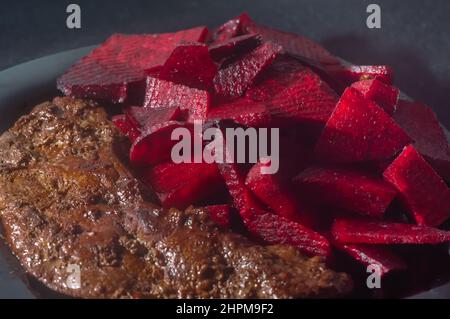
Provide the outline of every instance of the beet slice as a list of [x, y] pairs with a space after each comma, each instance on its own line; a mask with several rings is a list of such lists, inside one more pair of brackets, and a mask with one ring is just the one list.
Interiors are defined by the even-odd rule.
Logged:
[[222, 120], [229, 119], [234, 121], [235, 123], [251, 127], [268, 127], [271, 121], [271, 116], [265, 104], [252, 101], [252, 100], [241, 98], [228, 103], [220, 105], [210, 109], [207, 118], [209, 120]]
[[322, 128], [331, 115], [338, 101], [338, 97], [334, 91], [324, 82], [320, 78], [320, 77], [309, 69], [303, 69], [296, 74], [296, 78], [289, 83], [283, 90], [276, 94], [266, 103], [272, 115], [275, 119], [280, 119], [280, 123], [287, 123], [291, 122], [296, 123], [300, 122], [302, 123], [307, 122], [315, 124], [320, 124]]
[[333, 223], [332, 230], [333, 239], [339, 243], [360, 244], [436, 244], [450, 242], [450, 232], [431, 227], [397, 223], [365, 221], [345, 219], [338, 219]]
[[231, 38], [223, 42], [211, 45], [209, 48], [209, 52], [211, 57], [214, 61], [219, 62], [223, 61], [223, 59], [228, 58], [234, 55], [247, 53], [255, 48], [260, 45], [262, 40], [260, 35], [256, 34], [250, 34], [246, 35], [243, 35]]
[[209, 53], [208, 46], [202, 43], [184, 43], [177, 46], [159, 71], [159, 78], [179, 84], [200, 89], [210, 89], [213, 85], [213, 80], [217, 72], [217, 67], [211, 58]]
[[168, 122], [160, 123], [150, 127], [147, 127], [142, 133], [134, 142], [130, 150], [130, 159], [132, 164], [141, 166], [144, 165], [152, 165], [170, 159], [172, 147], [179, 142], [175, 140], [171, 140], [171, 135], [174, 129], [181, 127], [187, 127], [183, 123], [175, 121], [170, 121]]
[[140, 135], [140, 131], [132, 124], [124, 114], [119, 114], [121, 115], [116, 115], [112, 117], [112, 121], [114, 125], [118, 128], [121, 133], [129, 138], [132, 142], [136, 140], [139, 136]]
[[379, 106], [383, 108], [385, 112], [392, 116], [399, 96], [399, 91], [397, 88], [387, 85], [381, 81], [376, 79], [372, 79], [370, 80], [364, 80], [353, 83], [352, 87], [356, 89], [363, 94], [364, 97], [374, 102]]
[[183, 41], [193, 41], [204, 42], [208, 31], [204, 26], [172, 33], [140, 35], [134, 35], [114, 34], [105, 42], [75, 64], [57, 80], [57, 86], [64, 94], [80, 98], [88, 98], [107, 101], [114, 103], [124, 103], [127, 99], [128, 84], [146, 79], [144, 70], [163, 64], [178, 44]]
[[261, 34], [264, 42], [272, 42], [282, 46], [287, 53], [306, 62], [314, 65], [319, 64], [331, 65], [340, 64], [340, 61], [319, 44], [305, 37], [296, 34], [275, 29], [262, 25], [256, 23], [248, 17], [240, 22], [245, 33], [256, 33]]
[[131, 106], [124, 109], [125, 115], [130, 122], [136, 127], [140, 129], [144, 129], [148, 127], [152, 127], [158, 124], [171, 121], [178, 121], [183, 119], [183, 115], [178, 107], [151, 108]]
[[401, 128], [394, 122], [392, 118], [373, 102], [367, 100], [355, 89], [350, 87], [345, 90], [338, 103], [333, 113], [327, 123], [315, 147], [315, 154], [318, 159], [325, 162], [343, 163], [347, 163], [378, 160], [391, 158], [405, 146], [412, 141]]
[[279, 244], [292, 246], [310, 255], [316, 255], [328, 257], [331, 255], [331, 248], [330, 244], [326, 238], [318, 233], [300, 224], [281, 216], [276, 215], [263, 210], [251, 209], [240, 212], [244, 222], [251, 234], [269, 244]]
[[263, 174], [261, 169], [269, 165], [259, 162], [258, 161], [250, 170], [246, 178], [246, 184], [259, 199], [262, 202], [272, 209], [275, 213], [288, 219], [299, 223], [308, 227], [310, 227], [314, 224], [313, 221], [314, 213], [310, 207], [298, 200], [290, 190], [288, 185], [282, 183], [280, 176], [277, 174]]
[[450, 182], [450, 146], [444, 131], [432, 109], [422, 103], [400, 100], [393, 116], [394, 119], [414, 141], [413, 146], [418, 150], [445, 181]]
[[214, 79], [214, 87], [217, 94], [223, 97], [237, 97], [242, 96], [245, 92], [254, 82], [257, 76], [272, 63], [275, 58], [282, 50], [280, 46], [270, 43], [265, 43], [241, 58], [237, 61], [227, 66], [219, 71]]
[[246, 13], [242, 13], [241, 15], [226, 22], [222, 25], [215, 29], [212, 33], [212, 40], [214, 44], [223, 42], [228, 40], [232, 38], [243, 34], [242, 25], [244, 23], [251, 18]]
[[397, 194], [397, 190], [382, 179], [370, 176], [360, 171], [340, 168], [331, 168], [314, 166], [308, 168], [295, 177], [293, 181], [298, 187], [301, 192], [316, 202], [323, 203], [368, 216], [379, 217], [383, 216], [387, 208]]
[[370, 65], [366, 66], [358, 65], [334, 65], [330, 66], [326, 66], [325, 72], [331, 76], [341, 82], [346, 86], [350, 85], [354, 82], [360, 81], [361, 80], [376, 79], [381, 81], [388, 85], [392, 85], [394, 72], [393, 73], [393, 69], [388, 66], [384, 65]]
[[231, 220], [233, 212], [233, 208], [229, 205], [223, 204], [225, 205], [212, 205], [204, 207], [204, 208], [209, 214], [211, 219], [215, 222], [220, 226], [227, 229], [231, 227]]
[[206, 91], [197, 89], [167, 81], [152, 77], [147, 77], [147, 82], [144, 107], [159, 108], [175, 108], [179, 107], [180, 109], [188, 112], [188, 122], [192, 122], [196, 120], [206, 121], [207, 114], [211, 103], [211, 95]]
[[180, 209], [184, 209], [191, 205], [212, 195], [223, 188], [224, 184], [215, 163], [211, 164], [203, 163], [183, 163], [177, 164], [170, 162], [160, 164], [143, 172], [143, 180], [150, 185], [156, 193], [164, 208], [170, 208], [174, 207]]
[[439, 226], [450, 217], [450, 190], [442, 179], [417, 151], [414, 147], [410, 145], [399, 155], [383, 173], [384, 178], [395, 186], [400, 193], [403, 203], [418, 225]]
[[380, 275], [383, 276], [393, 271], [403, 270], [407, 268], [406, 262], [400, 257], [387, 248], [378, 246], [368, 245], [360, 245], [345, 244], [333, 243], [338, 249], [344, 252], [359, 262], [366, 266], [373, 265], [378, 265], [380, 269]]

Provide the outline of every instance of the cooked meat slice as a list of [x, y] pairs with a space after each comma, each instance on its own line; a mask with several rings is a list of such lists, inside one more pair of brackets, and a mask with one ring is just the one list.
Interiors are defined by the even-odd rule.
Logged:
[[[26, 271], [54, 290], [71, 296], [101, 298], [124, 297], [176, 298], [187, 297], [215, 298], [316, 297], [343, 296], [351, 290], [351, 281], [347, 275], [329, 270], [320, 258], [307, 258], [292, 247], [255, 245], [240, 235], [222, 230], [212, 222], [204, 211], [191, 208], [184, 212], [176, 210], [164, 211], [152, 203], [154, 198], [152, 192], [135, 179], [125, 160], [118, 156], [126, 153], [127, 144], [110, 122], [104, 109], [91, 102], [66, 98], [56, 98], [51, 102], [39, 105], [29, 114], [20, 118], [14, 126], [0, 137], [0, 216], [5, 232], [4, 236]], [[67, 283], [69, 265], [77, 265], [81, 271], [81, 289], [71, 289]]]

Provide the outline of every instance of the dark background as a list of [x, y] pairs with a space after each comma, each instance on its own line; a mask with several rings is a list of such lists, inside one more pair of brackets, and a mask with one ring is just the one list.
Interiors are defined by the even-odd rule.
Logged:
[[[359, 64], [388, 64], [394, 67], [396, 74], [396, 84], [407, 94], [432, 106], [444, 124], [450, 128], [450, 36], [450, 0], [327, 0], [258, 0], [248, 1], [226, 0], [164, 0], [160, 1], [120, 0], [70, 0], [10, 1], [0, 0], [0, 70], [4, 69], [19, 63], [60, 51], [100, 43], [113, 32], [136, 33], [168, 32], [203, 24], [213, 27], [244, 11], [249, 12], [258, 22], [286, 30], [300, 33], [320, 42], [333, 53], [349, 61]], [[79, 31], [66, 29], [66, 6], [70, 3], [80, 4], [82, 12], [82, 27]], [[382, 29], [368, 29], [366, 25], [366, 6], [371, 3], [380, 4], [382, 11]]]

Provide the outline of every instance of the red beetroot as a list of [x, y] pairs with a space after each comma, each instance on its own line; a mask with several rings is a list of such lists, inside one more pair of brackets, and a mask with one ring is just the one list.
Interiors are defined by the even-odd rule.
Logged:
[[250, 209], [250, 210], [241, 211], [241, 215], [248, 230], [256, 237], [270, 244], [281, 244], [293, 246], [310, 255], [318, 255], [328, 257], [331, 255], [331, 248], [327, 239], [321, 235], [300, 224], [278, 215], [261, 210]]
[[382, 179], [370, 176], [362, 172], [354, 170], [337, 168], [311, 167], [302, 172], [294, 178], [294, 182], [302, 193], [320, 204], [324, 203], [353, 212], [374, 217], [382, 217], [387, 208], [397, 194], [396, 189]]
[[347, 163], [386, 159], [392, 157], [411, 141], [404, 131], [394, 122], [392, 118], [373, 102], [366, 100], [355, 88], [347, 88], [341, 97], [333, 113], [327, 123], [315, 147], [315, 154], [318, 159], [325, 162]]
[[438, 244], [450, 241], [450, 232], [425, 226], [377, 221], [378, 222], [344, 219], [336, 219], [331, 230], [333, 238], [339, 243], [358, 244]]
[[407, 269], [407, 265], [404, 260], [403, 260], [386, 247], [375, 246], [371, 245], [359, 245], [343, 244], [333, 243], [338, 249], [343, 251], [361, 263], [366, 266], [373, 265], [378, 265], [380, 268], [380, 275], [383, 276], [388, 273], [392, 271]]
[[317, 64], [322, 65], [330, 65], [340, 64], [339, 60], [335, 57], [319, 44], [305, 37], [292, 33], [282, 31], [258, 24], [253, 21], [249, 17], [242, 21], [243, 30], [247, 33], [257, 33], [262, 35], [264, 41], [272, 42], [282, 46], [287, 53], [308, 63], [315, 65]]
[[212, 40], [214, 44], [223, 42], [229, 39], [243, 34], [242, 24], [251, 18], [245, 13], [241, 14], [241, 15], [226, 22], [222, 25], [215, 29], [212, 33]]
[[233, 211], [233, 208], [229, 205], [224, 204], [226, 205], [212, 205], [204, 207], [204, 208], [209, 214], [211, 219], [215, 222], [220, 226], [227, 229], [231, 227], [231, 219]]
[[271, 43], [265, 43], [235, 62], [227, 66], [223, 69], [219, 70], [214, 80], [214, 87], [217, 94], [223, 97], [237, 97], [242, 96], [245, 92], [254, 82], [257, 76], [270, 65], [277, 55], [282, 51], [281, 47]]
[[163, 207], [168, 208], [174, 207], [180, 209], [184, 209], [189, 206], [194, 204], [199, 201], [209, 197], [223, 188], [223, 181], [220, 175], [216, 164], [198, 163], [182, 163], [178, 164], [167, 162], [146, 170], [143, 174], [143, 180], [150, 185], [157, 194]]
[[246, 53], [252, 50], [261, 44], [261, 36], [257, 34], [250, 34], [246, 35], [243, 35], [231, 38], [223, 42], [211, 45], [209, 48], [209, 52], [212, 59], [217, 62], [221, 62], [223, 59], [228, 58], [234, 55]]
[[118, 128], [120, 132], [126, 136], [132, 141], [139, 137], [140, 133], [140, 132], [128, 119], [125, 115], [126, 114], [120, 114], [122, 115], [117, 115], [112, 117], [112, 121], [117, 128]]
[[141, 130], [147, 127], [152, 127], [161, 123], [172, 121], [177, 121], [182, 120], [183, 116], [179, 108], [178, 107], [156, 108], [150, 108], [131, 106], [124, 109], [124, 113], [128, 120], [132, 123], [134, 127], [138, 128]]
[[430, 164], [440, 175], [445, 181], [450, 182], [450, 148], [449, 143], [444, 131], [435, 114], [429, 107], [421, 103], [400, 100], [393, 116], [394, 119], [414, 141], [413, 145]]
[[82, 98], [89, 98], [108, 101], [114, 103], [124, 103], [127, 99], [128, 84], [138, 81], [145, 80], [145, 70], [164, 63], [176, 46], [183, 41], [204, 41], [208, 31], [204, 26], [174, 33], [141, 35], [134, 35], [114, 34], [104, 43], [79, 61], [57, 80], [57, 86], [64, 94]]
[[370, 66], [352, 65], [348, 65], [344, 66], [340, 65], [333, 65], [331, 66], [327, 66], [325, 70], [329, 75], [341, 82], [346, 86], [350, 85], [354, 82], [360, 81], [361, 80], [376, 79], [381, 81], [388, 85], [392, 85], [393, 79], [393, 70], [389, 66], [381, 65], [378, 66], [374, 65]]
[[211, 97], [209, 92], [178, 84], [152, 77], [148, 77], [146, 89], [144, 106], [154, 108], [174, 108], [179, 107], [181, 110], [188, 111], [188, 122], [192, 122], [195, 120], [205, 120], [211, 103]]
[[288, 219], [309, 227], [313, 225], [313, 221], [314, 213], [311, 208], [299, 200], [290, 192], [289, 187], [282, 182], [278, 174], [263, 174], [262, 169], [270, 164], [264, 164], [259, 162], [253, 166], [247, 175], [246, 180], [246, 184], [259, 199], [262, 202], [272, 209], [275, 213]]
[[399, 96], [399, 90], [396, 88], [385, 84], [381, 81], [376, 79], [372, 79], [370, 80], [364, 80], [353, 83], [351, 86], [361, 92], [365, 98], [374, 102], [379, 106], [383, 108], [385, 112], [392, 116]]
[[265, 104], [260, 102], [255, 102], [251, 100], [243, 98], [239, 98], [228, 103], [216, 106], [210, 109], [207, 118], [209, 120], [220, 120], [229, 119], [234, 121], [235, 123], [251, 127], [266, 127], [270, 124], [271, 118], [270, 114]]
[[151, 165], [170, 159], [172, 148], [179, 141], [171, 139], [171, 135], [174, 129], [181, 127], [186, 127], [183, 123], [175, 121], [170, 121], [168, 122], [160, 123], [151, 127], [147, 127], [142, 133], [134, 142], [130, 150], [130, 160], [135, 165]]
[[211, 58], [208, 50], [208, 46], [202, 43], [184, 43], [177, 46], [159, 71], [159, 78], [179, 84], [200, 89], [210, 89], [213, 85], [213, 80], [217, 72], [217, 67]]
[[403, 203], [418, 225], [439, 226], [450, 217], [450, 190], [442, 179], [432, 168], [417, 151], [414, 147], [410, 145], [403, 150], [403, 151], [383, 173], [384, 178], [397, 188], [400, 193]]

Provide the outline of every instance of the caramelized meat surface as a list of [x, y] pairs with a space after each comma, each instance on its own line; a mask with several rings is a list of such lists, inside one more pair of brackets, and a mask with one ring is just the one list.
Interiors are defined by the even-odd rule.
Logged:
[[[263, 246], [252, 243], [242, 236], [218, 228], [201, 209], [175, 210], [164, 211], [154, 204], [153, 193], [136, 180], [120, 154], [127, 154], [126, 143], [110, 122], [104, 109], [94, 103], [66, 98], [57, 98], [34, 108], [31, 113], [19, 119], [14, 126], [0, 137], [0, 216], [7, 242], [27, 272], [52, 289], [70, 296], [96, 298], [181, 298], [185, 297], [206, 298], [273, 298], [324, 297], [343, 296], [351, 290], [351, 280], [347, 275], [329, 270], [319, 257], [308, 258], [293, 248], [282, 246]], [[71, 289], [68, 284], [68, 265], [77, 265], [80, 269], [80, 289]]]

